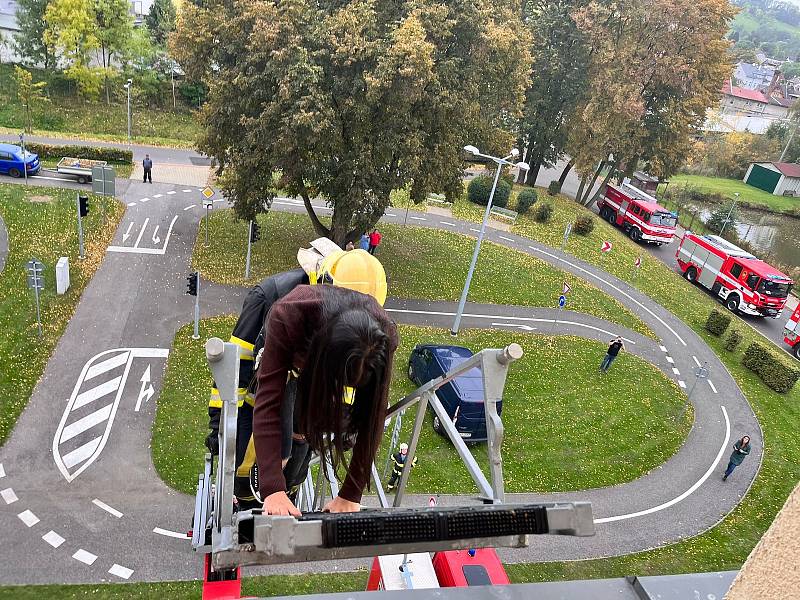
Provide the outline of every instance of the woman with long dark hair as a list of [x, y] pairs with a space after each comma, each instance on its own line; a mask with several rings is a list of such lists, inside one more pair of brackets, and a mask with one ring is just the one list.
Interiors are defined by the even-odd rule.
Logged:
[[[266, 322], [265, 344], [258, 372], [258, 389], [255, 401], [253, 431], [259, 474], [259, 487], [265, 514], [299, 516], [300, 512], [286, 494], [287, 483], [282, 469], [289, 457], [286, 441], [288, 436], [303, 440], [325, 460], [330, 460], [335, 472], [342, 466], [347, 472], [338, 497], [327, 503], [323, 510], [334, 512], [359, 511], [361, 495], [369, 480], [370, 469], [381, 440], [387, 406], [393, 356], [398, 344], [396, 327], [378, 302], [371, 296], [350, 290], [326, 285], [304, 286], [298, 287], [272, 306]], [[295, 374], [297, 389], [293, 404], [284, 390]], [[345, 454], [355, 437], [349, 464]]]

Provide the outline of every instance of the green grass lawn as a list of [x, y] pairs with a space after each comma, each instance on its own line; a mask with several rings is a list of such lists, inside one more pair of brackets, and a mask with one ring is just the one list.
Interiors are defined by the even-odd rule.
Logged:
[[[563, 280], [568, 281], [572, 287], [570, 309], [595, 315], [651, 336], [652, 332], [635, 316], [618, 302], [585, 281], [551, 267], [542, 261], [491, 243], [484, 243], [468, 297], [475, 302], [556, 307]], [[308, 247], [308, 242], [316, 237], [306, 216], [273, 211], [259, 217], [263, 239], [253, 246], [251, 280], [244, 282], [244, 256], [246, 252], [247, 223], [234, 221], [231, 211], [218, 211], [210, 217], [211, 243], [207, 248], [202, 242], [204, 233], [201, 227], [192, 262], [205, 278], [224, 284], [251, 285], [267, 275], [297, 267], [296, 255], [298, 247]], [[377, 254], [386, 269], [391, 297], [456, 301], [460, 295], [475, 242], [465, 236], [441, 231], [385, 224], [380, 226], [384, 236]]]
[[787, 197], [774, 195], [744, 183], [743, 181], [718, 177], [711, 177], [695, 175], [679, 174], [670, 178], [669, 190], [673, 191], [687, 185], [704, 192], [715, 192], [732, 199], [737, 191], [740, 195], [740, 202], [743, 206], [748, 205], [758, 208], [764, 208], [771, 211], [777, 212], [800, 211], [800, 198]]
[[[10, 251], [5, 268], [0, 275], [0, 358], [0, 445], [6, 440], [27, 401], [67, 323], [72, 315], [83, 290], [98, 267], [108, 244], [124, 211], [123, 205], [111, 198], [90, 197], [90, 213], [84, 220], [86, 246], [86, 258], [82, 262], [78, 257], [74, 191], [51, 188], [26, 188], [20, 185], [0, 184], [0, 213], [9, 232]], [[45, 289], [41, 295], [43, 338], [38, 340], [34, 299], [26, 284], [25, 263], [35, 256], [45, 264]], [[71, 287], [65, 295], [59, 296], [55, 294], [55, 264], [60, 256], [69, 256]]]

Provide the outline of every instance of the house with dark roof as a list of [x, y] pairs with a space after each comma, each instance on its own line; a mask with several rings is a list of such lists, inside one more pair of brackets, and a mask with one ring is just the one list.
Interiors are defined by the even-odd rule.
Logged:
[[757, 65], [743, 62], [739, 62], [734, 69], [733, 76], [738, 86], [750, 89], [763, 89], [769, 87], [775, 77], [776, 71], [774, 67], [767, 65]]
[[751, 163], [742, 181], [747, 184], [775, 195], [794, 196], [800, 196], [800, 164], [794, 163], [768, 162]]

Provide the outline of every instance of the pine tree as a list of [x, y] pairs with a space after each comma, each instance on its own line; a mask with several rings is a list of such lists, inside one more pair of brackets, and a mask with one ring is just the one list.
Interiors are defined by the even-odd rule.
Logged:
[[155, 0], [150, 9], [145, 19], [147, 27], [155, 43], [160, 46], [165, 46], [167, 41], [168, 34], [176, 29], [176, 10], [172, 0]]

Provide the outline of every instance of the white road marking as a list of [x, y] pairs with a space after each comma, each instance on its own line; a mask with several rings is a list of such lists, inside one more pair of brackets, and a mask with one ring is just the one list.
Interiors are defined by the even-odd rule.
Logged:
[[5, 477], [6, 473], [5, 474], [4, 468], [2, 463], [0, 463], [0, 478], [1, 478]]
[[30, 175], [29, 178], [34, 179], [41, 179], [57, 181], [61, 182], [65, 182], [74, 181], [74, 180], [63, 178], [57, 177], [53, 177], [38, 175]]
[[673, 364], [674, 364], [674, 360], [671, 356], [667, 356], [666, 359], [668, 363]]
[[694, 361], [698, 367], [702, 367], [701, 363], [700, 362], [697, 358], [697, 357], [693, 355], [692, 357]]
[[117, 390], [123, 376], [119, 376], [97, 386], [78, 395], [74, 404], [73, 409], [79, 408], [99, 398]]
[[41, 521], [33, 512], [29, 510], [25, 510], [17, 515], [20, 520], [29, 528], [35, 525]]
[[710, 379], [706, 381], [708, 382], [708, 384], [711, 388], [712, 390], [715, 394], [718, 393], [718, 392], [712, 381]]
[[168, 191], [167, 193], [168, 195], [172, 195], [176, 194], [176, 191]]
[[[461, 317], [468, 317], [486, 319], [500, 319], [516, 321], [541, 322], [542, 323], [554, 323], [553, 319], [522, 317], [499, 315], [494, 315], [474, 314], [464, 313]], [[385, 311], [390, 312], [442, 316], [454, 316], [456, 313], [433, 311], [424, 311], [401, 309], [386, 308]], [[610, 336], [616, 336], [616, 333], [597, 327], [587, 324], [570, 321], [558, 320], [556, 323], [573, 325], [601, 332]], [[635, 345], [635, 341], [623, 337], [623, 340]]]
[[683, 493], [669, 501], [648, 509], [632, 513], [596, 519], [593, 521], [598, 524], [628, 519], [654, 513], [663, 510], [680, 502], [686, 498], [699, 488], [708, 478], [716, 468], [720, 460], [727, 449], [730, 437], [730, 421], [726, 410], [724, 406], [720, 406], [725, 420], [726, 429], [725, 438], [715, 459], [702, 477]]
[[440, 221], [440, 224], [446, 225], [454, 227], [457, 226], [456, 224], [451, 222], [445, 221]]
[[106, 251], [122, 253], [137, 253], [144, 254], [165, 255], [174, 225], [179, 216], [175, 215], [170, 224], [167, 235], [162, 248], [143, 248], [123, 246], [109, 246]]
[[156, 225], [153, 235], [151, 239], [154, 244], [158, 244], [160, 243], [160, 239], [157, 234], [158, 234], [159, 225]]
[[471, 228], [470, 227], [470, 231], [477, 233], [480, 233], [480, 230], [479, 229]]
[[537, 329], [527, 325], [516, 324], [510, 323], [497, 323], [493, 322], [491, 326], [500, 326], [517, 328], [521, 329], [525, 331], [531, 331]]
[[84, 377], [84, 381], [91, 379], [110, 370], [121, 366], [127, 362], [128, 358], [128, 352], [122, 352], [93, 366], [88, 369]]
[[12, 488], [7, 488], [0, 491], [0, 497], [2, 497], [6, 504], [12, 504], [18, 500], [17, 496]]
[[674, 374], [676, 375], [680, 375], [680, 371], [677, 368], [673, 367], [672, 369]]
[[686, 389], [687, 386], [683, 380], [678, 380], [678, 382], [679, 386], [683, 389]]
[[413, 220], [426, 221], [427, 219], [422, 217], [412, 216], [408, 217]]
[[182, 209], [185, 211], [190, 210], [196, 207], [194, 206], [196, 205], [190, 205]]
[[163, 529], [159, 527], [155, 527], [152, 532], [161, 535], [178, 539], [182, 539], [186, 540], [190, 539], [185, 533], [181, 533]]
[[140, 198], [139, 202], [144, 203], [151, 201], [149, 197], [146, 197], [141, 199]]
[[666, 353], [667, 352], [667, 348], [665, 346], [661, 345], [659, 345], [660, 350]]
[[87, 565], [91, 566], [96, 560], [97, 556], [87, 551], [82, 549], [78, 549], [71, 557]]
[[183, 189], [182, 191], [185, 193], [189, 193], [193, 191], [192, 189]]
[[123, 235], [122, 238], [122, 242], [124, 243], [130, 235], [130, 232], [133, 226], [134, 226], [134, 222], [130, 222], [128, 227], [126, 231]]
[[109, 417], [113, 408], [113, 403], [112, 403], [72, 423], [63, 429], [60, 439], [60, 443], [67, 441], [95, 426], [106, 421]]
[[107, 572], [111, 574], [126, 580], [133, 574], [133, 570], [117, 564], [114, 564]]
[[662, 319], [649, 308], [618, 287], [592, 272], [551, 253], [529, 245], [528, 248], [562, 262], [587, 275], [601, 282], [615, 290], [636, 304], [642, 309], [647, 312], [660, 322], [665, 327], [685, 346], [687, 345], [683, 338]]
[[137, 203], [135, 202], [129, 202], [127, 205], [127, 206], [132, 207], [137, 205]]
[[117, 518], [121, 518], [124, 514], [105, 503], [95, 498], [92, 501], [93, 504], [104, 510]]
[[157, 199], [158, 198], [164, 197], [163, 196], [163, 194], [155, 194], [153, 197]]
[[512, 243], [516, 241], [516, 240], [503, 236], [497, 236], [501, 239]]
[[144, 222], [143, 226], [140, 231], [136, 241], [133, 248], [137, 248], [143, 236], [144, 232], [148, 225], [149, 221], [149, 217], [147, 217]]
[[42, 539], [49, 544], [54, 548], [58, 548], [66, 540], [62, 536], [51, 530], [42, 536]]
[[86, 460], [93, 455], [98, 448], [104, 436], [98, 436], [61, 457], [67, 470], [78, 464]]
[[391, 213], [384, 213], [384, 216], [388, 217], [392, 217], [392, 218], [396, 216], [395, 214]]

